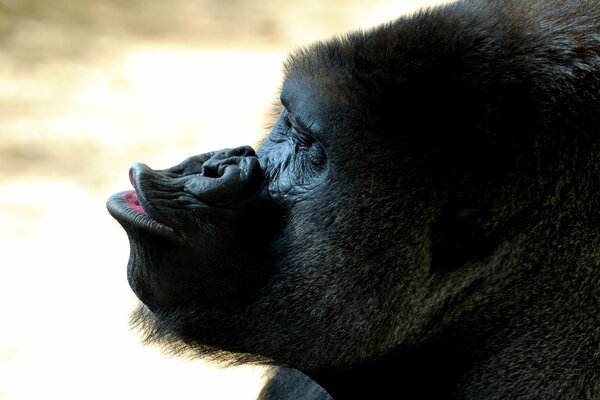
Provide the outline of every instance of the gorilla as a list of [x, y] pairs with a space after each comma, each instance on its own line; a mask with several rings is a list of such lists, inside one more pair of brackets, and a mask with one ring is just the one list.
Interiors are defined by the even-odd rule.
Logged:
[[317, 43], [293, 53], [286, 62], [276, 122], [257, 150], [244, 146], [196, 155], [171, 168], [158, 171], [138, 162], [128, 171], [134, 189], [111, 196], [106, 206], [124, 228], [131, 244], [127, 281], [142, 303], [132, 318], [147, 342], [228, 364], [251, 363], [279, 366], [302, 372], [335, 398], [533, 399], [600, 399], [600, 2], [596, 0], [467, 0], [419, 12], [376, 28]]

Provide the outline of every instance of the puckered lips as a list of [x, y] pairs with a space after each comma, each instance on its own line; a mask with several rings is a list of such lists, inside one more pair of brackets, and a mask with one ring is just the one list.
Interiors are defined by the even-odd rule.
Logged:
[[117, 193], [111, 196], [107, 202], [107, 208], [110, 214], [126, 229], [132, 228], [171, 239], [179, 237], [172, 228], [154, 219], [148, 212], [149, 206], [144, 204], [144, 197], [138, 186], [135, 174], [130, 171], [129, 178], [135, 190], [129, 190]]

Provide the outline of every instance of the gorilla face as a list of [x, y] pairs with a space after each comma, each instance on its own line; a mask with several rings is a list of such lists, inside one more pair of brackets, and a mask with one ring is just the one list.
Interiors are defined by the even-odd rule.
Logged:
[[[565, 332], [575, 325], [584, 331], [600, 301], [591, 283], [600, 279], [589, 264], [598, 252], [577, 238], [591, 237], [597, 200], [596, 157], [600, 82], [598, 9], [581, 0], [570, 14], [560, 4], [464, 1], [299, 51], [287, 61], [278, 120], [257, 151], [244, 147], [202, 154], [164, 171], [136, 163], [129, 172], [134, 190], [117, 194], [108, 200], [108, 210], [124, 226], [132, 246], [127, 275], [132, 288], [143, 304], [134, 317], [149, 339], [180, 348], [182, 343], [202, 355], [229, 361], [264, 361], [297, 368], [326, 383], [341, 379], [349, 388], [357, 382], [350, 374], [393, 361], [404, 366], [403, 372], [423, 383], [432, 377], [451, 386], [438, 385], [436, 394], [466, 392], [510, 397], [524, 389], [499, 376], [498, 361], [534, 394], [565, 382], [563, 378], [533, 369], [531, 359], [541, 360], [561, 371], [585, 364], [583, 356], [565, 360], [562, 354], [596, 354], [594, 341], [581, 342], [569, 353]], [[545, 348], [535, 348], [533, 338], [549, 339]], [[571, 292], [586, 293], [585, 297], [556, 297]], [[360, 379], [372, 388], [374, 383], [363, 374]], [[565, 328], [556, 319], [562, 314]]]
[[[474, 179], [475, 170], [493, 169], [463, 149], [457, 156], [446, 149], [449, 140], [464, 146], [482, 110], [461, 111], [435, 82], [419, 81], [414, 68], [402, 67], [392, 76], [380, 74], [398, 60], [380, 52], [381, 45], [402, 47], [402, 36], [389, 27], [369, 35], [357, 35], [346, 41], [332, 41], [291, 57], [280, 96], [281, 108], [278, 120], [256, 153], [248, 146], [194, 156], [167, 170], [153, 170], [143, 164], [135, 164], [128, 174], [135, 190], [116, 194], [108, 202], [109, 211], [126, 228], [132, 248], [127, 274], [131, 287], [146, 307], [145, 318], [152, 318], [156, 338], [166, 335], [191, 343], [209, 354], [216, 350], [253, 354], [307, 371], [343, 367], [376, 358], [410, 338], [425, 337], [428, 321], [478, 276], [466, 280], [455, 288], [447, 283], [450, 278], [433, 272], [432, 261], [443, 266], [450, 262], [443, 249], [452, 247], [465, 264], [473, 247], [484, 247], [484, 234], [469, 226], [439, 234], [433, 225], [439, 223], [443, 203], [451, 203], [450, 218], [485, 204], [476, 194], [490, 186]], [[479, 151], [485, 152], [485, 138], [478, 138]], [[462, 121], [467, 112], [471, 120]]]
[[[293, 60], [281, 93], [281, 113], [256, 154], [249, 146], [197, 155], [167, 170], [153, 170], [143, 164], [135, 164], [128, 174], [135, 190], [115, 194], [108, 202], [109, 211], [125, 228], [132, 244], [128, 275], [131, 287], [159, 324], [183, 339], [222, 349], [310, 365], [318, 354], [312, 344], [321, 341], [329, 356], [318, 350], [320, 363], [341, 363], [342, 358], [363, 352], [365, 358], [390, 346], [380, 334], [374, 347], [372, 332], [390, 332], [389, 343], [395, 343], [400, 332], [409, 330], [404, 324], [422, 311], [417, 300], [427, 296], [427, 202], [415, 199], [425, 186], [409, 174], [400, 180], [396, 173], [398, 167], [407, 172], [415, 168], [408, 156], [392, 148], [365, 124], [358, 125], [348, 106], [364, 100], [351, 93], [352, 85], [341, 75], [318, 80], [305, 76], [305, 71], [293, 71]], [[300, 353], [286, 354], [288, 346], [298, 347], [297, 337], [311, 338]], [[388, 269], [393, 270], [394, 280], [390, 280]], [[316, 63], [324, 75], [328, 70]], [[339, 333], [353, 331], [347, 338]], [[349, 347], [355, 354], [346, 354]]]

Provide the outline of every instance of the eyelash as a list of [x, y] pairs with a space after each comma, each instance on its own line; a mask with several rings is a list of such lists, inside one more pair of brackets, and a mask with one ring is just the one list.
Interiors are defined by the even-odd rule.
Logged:
[[311, 135], [307, 133], [295, 126], [289, 118], [287, 110], [286, 112], [285, 121], [286, 126], [290, 129], [291, 133], [291, 138], [298, 144], [307, 148], [310, 148], [315, 141], [315, 140]]
[[307, 147], [311, 147], [315, 140], [313, 137], [292, 126], [291, 130], [292, 132], [293, 138], [299, 145]]
[[323, 165], [324, 161], [324, 154], [320, 145], [314, 145], [317, 141], [312, 135], [299, 128], [290, 120], [288, 113], [286, 109], [284, 117], [284, 121], [286, 129], [285, 136], [291, 139], [295, 144], [297, 146], [304, 150], [309, 157], [311, 165], [319, 167]]

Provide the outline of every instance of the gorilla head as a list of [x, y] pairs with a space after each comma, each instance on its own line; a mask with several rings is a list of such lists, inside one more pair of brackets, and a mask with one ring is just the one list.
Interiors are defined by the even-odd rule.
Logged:
[[600, 394], [600, 223], [599, 218], [600, 144], [600, 8], [595, 1], [465, 1], [420, 13], [371, 30], [317, 44], [293, 54], [287, 62], [278, 120], [256, 152], [247, 146], [194, 156], [174, 167], [158, 171], [138, 163], [129, 170], [134, 190], [117, 194], [108, 201], [109, 212], [124, 226], [132, 246], [127, 275], [132, 288], [143, 304], [134, 317], [150, 340], [229, 362], [262, 362], [298, 368], [338, 397], [392, 389], [399, 396], [417, 392], [437, 398], [580, 398]]

